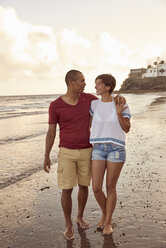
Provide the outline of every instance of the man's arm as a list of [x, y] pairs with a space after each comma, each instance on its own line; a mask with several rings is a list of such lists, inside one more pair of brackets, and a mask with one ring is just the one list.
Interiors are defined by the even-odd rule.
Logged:
[[44, 169], [48, 174], [50, 170], [50, 168], [51, 162], [49, 157], [52, 147], [54, 143], [54, 141], [56, 134], [56, 124], [49, 124], [49, 126], [46, 137], [45, 147], [45, 151], [44, 166], [43, 164]]
[[89, 122], [89, 126], [91, 129], [92, 121], [92, 116], [90, 114], [90, 118], [89, 116], [90, 120]]

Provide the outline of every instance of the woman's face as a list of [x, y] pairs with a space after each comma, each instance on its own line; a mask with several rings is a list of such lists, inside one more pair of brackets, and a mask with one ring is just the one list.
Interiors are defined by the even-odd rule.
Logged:
[[102, 81], [101, 79], [97, 79], [95, 82], [95, 87], [97, 96], [98, 95], [102, 95], [108, 93], [109, 93], [110, 86], [105, 86], [105, 85]]

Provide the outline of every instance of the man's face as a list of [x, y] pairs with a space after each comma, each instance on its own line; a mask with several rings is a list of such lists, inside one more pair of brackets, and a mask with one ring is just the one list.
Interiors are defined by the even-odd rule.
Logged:
[[76, 78], [77, 79], [73, 80], [73, 90], [78, 93], [82, 93], [84, 90], [86, 83], [85, 84], [85, 79], [82, 73], [78, 73]]

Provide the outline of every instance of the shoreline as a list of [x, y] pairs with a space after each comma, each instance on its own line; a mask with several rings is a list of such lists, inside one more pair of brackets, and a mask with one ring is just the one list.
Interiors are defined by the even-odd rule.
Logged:
[[40, 171], [11, 185], [0, 190], [1, 194], [1, 210], [0, 215], [2, 223], [0, 229], [0, 246], [4, 248], [20, 248], [24, 247], [29, 248], [44, 248], [48, 247], [61, 248], [67, 247], [74, 248], [113, 248], [118, 247], [126, 248], [130, 247], [163, 248], [166, 246], [166, 239], [165, 235], [166, 227], [166, 219], [165, 215], [166, 209], [166, 180], [165, 155], [166, 135], [165, 131], [166, 117], [165, 108], [166, 104], [166, 100], [149, 106], [146, 112], [136, 114], [132, 119], [132, 127], [130, 132], [127, 136], [127, 160], [121, 173], [117, 187], [118, 197], [117, 204], [113, 218], [114, 233], [108, 237], [104, 237], [96, 229], [96, 224], [101, 214], [92, 192], [91, 185], [89, 188], [89, 196], [84, 216], [90, 224], [90, 229], [83, 231], [79, 229], [76, 223], [77, 205], [77, 186], [73, 191], [73, 209], [72, 214], [75, 233], [75, 240], [68, 242], [63, 238], [63, 234], [65, 227], [64, 219], [60, 201], [61, 192], [57, 189], [56, 178], [56, 172], [57, 164], [53, 164], [50, 174]]
[[119, 90], [113, 92], [117, 94], [119, 93], [122, 94], [120, 93], [125, 94], [140, 94], [153, 93], [157, 93], [155, 94], [159, 93], [166, 92], [166, 90], [141, 90], [137, 89], [139, 90], [125, 90], [127, 91]]
[[[166, 90], [143, 90], [138, 89], [134, 90], [125, 90], [127, 91], [120, 90], [116, 90], [113, 92], [117, 94], [120, 93], [127, 94], [129, 93], [134, 94], [149, 93], [157, 93], [166, 92]], [[38, 96], [44, 97], [49, 96], [59, 96], [63, 94], [61, 93], [56, 93], [52, 94], [48, 93], [49, 94], [36, 94], [24, 95], [26, 94], [20, 95], [0, 95], [0, 97], [3, 97], [1, 98], [6, 97], [4, 98], [9, 97], [9, 98], [12, 97], [10, 98], [15, 97], [33, 97], [31, 98]], [[86, 92], [84, 93], [97, 94], [94, 92]]]

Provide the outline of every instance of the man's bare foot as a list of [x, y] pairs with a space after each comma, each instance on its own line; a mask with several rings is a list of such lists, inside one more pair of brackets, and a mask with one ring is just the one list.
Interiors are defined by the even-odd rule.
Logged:
[[100, 221], [98, 222], [97, 227], [99, 229], [104, 227], [105, 219], [106, 216], [103, 214]]
[[103, 231], [103, 235], [108, 235], [112, 233], [113, 232], [113, 228], [112, 228], [111, 224], [106, 224], [104, 227]]
[[78, 218], [77, 216], [77, 224], [83, 229], [88, 229], [89, 227], [89, 223], [82, 218]]
[[73, 240], [74, 238], [74, 232], [72, 227], [66, 227], [64, 234], [64, 238], [67, 240]]

